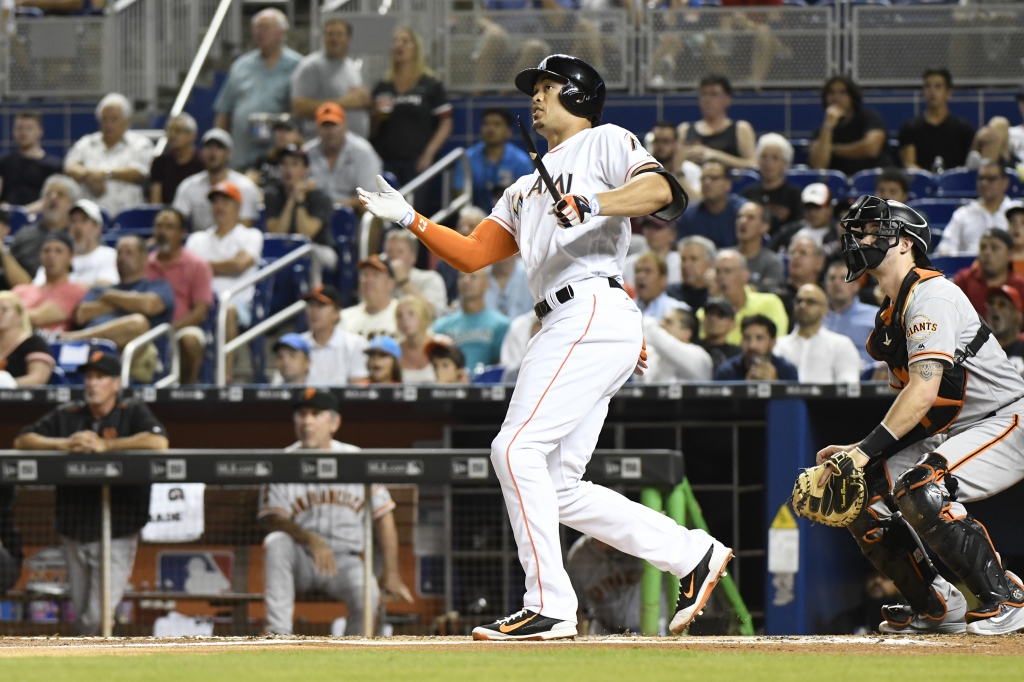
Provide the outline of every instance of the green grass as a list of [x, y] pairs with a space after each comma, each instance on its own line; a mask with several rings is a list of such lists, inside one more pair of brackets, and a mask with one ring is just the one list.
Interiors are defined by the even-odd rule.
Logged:
[[931, 682], [1019, 679], [1024, 657], [1006, 656], [933, 655], [888, 650], [872, 654], [841, 655], [729, 651], [717, 652], [655, 649], [651, 647], [503, 648], [490, 646], [458, 651], [383, 648], [369, 650], [245, 651], [206, 654], [176, 653], [117, 656], [80, 656], [0, 658], [0, 679], [24, 682], [88, 681], [113, 682], [260, 682], [264, 680], [306, 682], [361, 680], [377, 682], [489, 681], [555, 682], [612, 680], [622, 682], [749, 680], [753, 681], [798, 680], [904, 682], [918, 670]]

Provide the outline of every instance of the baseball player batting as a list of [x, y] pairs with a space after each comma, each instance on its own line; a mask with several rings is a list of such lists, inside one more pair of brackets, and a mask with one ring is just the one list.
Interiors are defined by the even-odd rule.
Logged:
[[[1000, 635], [1024, 629], [1024, 589], [1016, 575], [1004, 569], [984, 526], [967, 513], [961, 503], [985, 499], [1024, 479], [1024, 428], [1024, 383], [962, 290], [933, 268], [927, 256], [931, 232], [923, 217], [902, 203], [862, 195], [843, 220], [842, 250], [850, 282], [867, 272], [875, 276], [887, 297], [867, 343], [871, 356], [888, 364], [891, 386], [900, 392], [882, 423], [858, 444], [825, 447], [818, 454], [819, 464], [840, 452], [848, 452], [858, 467], [865, 468], [868, 502], [848, 527], [868, 559], [897, 586], [909, 604], [883, 607], [882, 633], [963, 633]], [[981, 604], [971, 611], [961, 593], [939, 575], [921, 546], [921, 539], [955, 573]]]
[[[640, 312], [622, 287], [622, 269], [631, 235], [629, 217], [652, 214], [670, 221], [683, 212], [688, 198], [673, 176], [661, 167], [630, 132], [615, 125], [599, 125], [605, 97], [604, 81], [595, 69], [575, 56], [553, 55], [515, 77], [516, 88], [532, 97], [533, 129], [547, 140], [549, 150], [533, 175], [521, 177], [506, 190], [492, 212], [467, 238], [418, 214], [378, 175], [378, 192], [357, 191], [362, 204], [374, 215], [406, 226], [437, 255], [462, 272], [472, 272], [521, 252], [541, 329], [528, 345], [505, 421], [491, 448], [491, 461], [499, 479], [527, 581], [523, 610], [473, 630], [475, 640], [548, 640], [576, 636], [577, 599], [562, 563], [559, 522], [681, 577], [680, 598], [669, 628], [680, 633], [702, 608], [732, 556], [731, 550], [701, 530], [688, 530], [660, 514], [607, 489], [580, 480], [597, 442], [612, 396], [635, 370], [645, 367]], [[542, 179], [549, 173], [552, 187]]]

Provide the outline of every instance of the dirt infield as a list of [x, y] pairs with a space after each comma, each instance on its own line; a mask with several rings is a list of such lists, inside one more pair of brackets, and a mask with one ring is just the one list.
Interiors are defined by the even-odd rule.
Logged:
[[125, 656], [160, 653], [182, 653], [193, 654], [256, 651], [281, 651], [403, 650], [418, 649], [442, 651], [492, 651], [496, 648], [537, 647], [547, 649], [654, 649], [699, 652], [733, 652], [882, 655], [977, 655], [1024, 656], [1024, 635], [985, 638], [965, 635], [889, 637], [878, 636], [788, 637], [580, 637], [575, 640], [543, 643], [475, 643], [467, 637], [402, 637], [382, 639], [293, 637], [237, 638], [184, 638], [180, 639], [126, 638], [109, 639], [45, 637], [23, 638], [0, 638], [0, 658], [98, 656]]

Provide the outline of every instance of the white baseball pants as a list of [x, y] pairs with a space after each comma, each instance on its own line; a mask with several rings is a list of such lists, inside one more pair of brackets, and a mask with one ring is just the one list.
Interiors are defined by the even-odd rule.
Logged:
[[603, 487], [580, 480], [596, 444], [608, 410], [610, 397], [624, 384], [634, 369], [642, 344], [641, 313], [625, 292], [609, 286], [606, 278], [594, 278], [572, 284], [576, 298], [553, 309], [543, 320], [541, 330], [530, 341], [505, 421], [491, 448], [491, 461], [499, 479], [526, 577], [525, 608], [552, 618], [576, 622], [577, 599], [563, 564], [559, 532], [559, 522], [632, 555], [646, 560], [659, 569], [681, 577], [691, 571], [711, 547], [712, 538], [704, 531], [686, 529], [663, 515]]

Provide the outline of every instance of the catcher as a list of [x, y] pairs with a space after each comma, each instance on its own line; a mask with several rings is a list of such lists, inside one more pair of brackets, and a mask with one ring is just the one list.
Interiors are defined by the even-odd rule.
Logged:
[[[984, 526], [965, 511], [961, 504], [993, 496], [1024, 478], [1024, 383], [962, 291], [933, 268], [926, 254], [930, 244], [930, 228], [920, 215], [902, 203], [862, 195], [841, 222], [843, 255], [850, 282], [869, 272], [877, 278], [886, 297], [867, 343], [871, 356], [888, 364], [890, 386], [900, 392], [883, 421], [858, 444], [828, 446], [817, 453], [818, 467], [803, 472], [794, 490], [793, 505], [797, 513], [813, 520], [849, 528], [867, 558], [896, 585], [909, 604], [883, 607], [881, 633], [959, 633], [996, 636], [1024, 629], [1024, 590], [1018, 577], [1004, 569]], [[938, 574], [921, 546], [922, 539], [977, 598], [981, 605], [969, 612], [964, 596]]]

